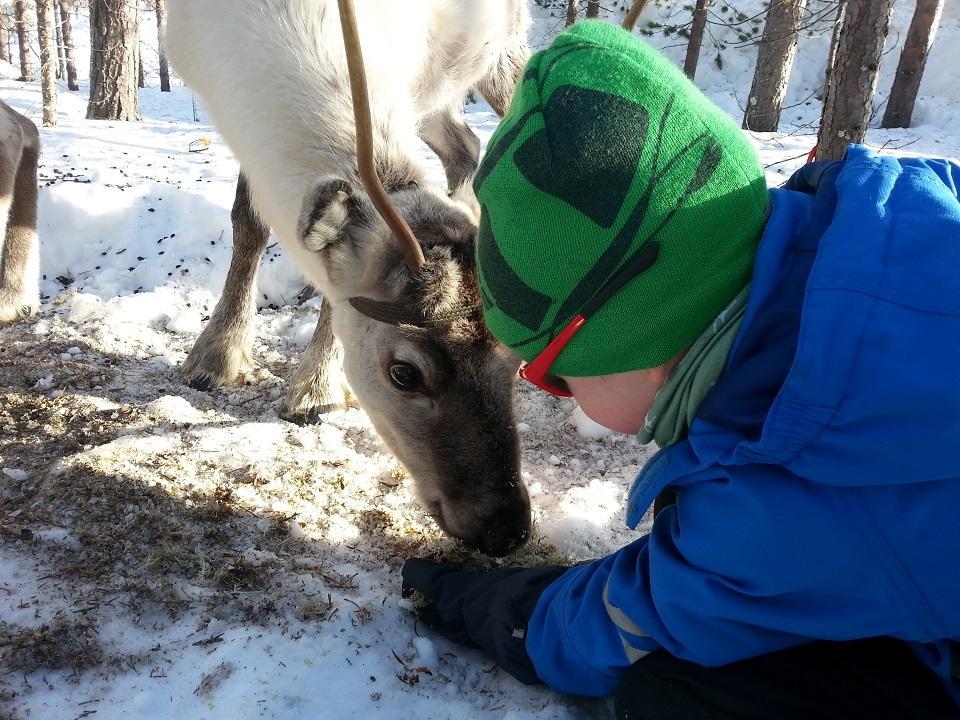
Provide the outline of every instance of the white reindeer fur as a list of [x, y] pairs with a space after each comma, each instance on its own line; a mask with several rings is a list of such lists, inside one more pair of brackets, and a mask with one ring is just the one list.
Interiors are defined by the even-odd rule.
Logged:
[[[179, 75], [202, 96], [215, 124], [248, 176], [254, 206], [310, 282], [323, 291], [329, 287], [322, 263], [298, 235], [297, 224], [304, 198], [322, 177], [355, 179], [354, 124], [336, 0], [168, 0], [167, 52]], [[407, 166], [414, 164], [417, 129], [425, 117], [459, 105], [474, 80], [496, 64], [498, 54], [515, 30], [518, 13], [526, 23], [525, 0], [356, 0], [356, 7], [377, 137], [375, 152], [379, 158], [403, 157]]]
[[33, 314], [40, 306], [39, 280], [39, 246], [37, 232], [37, 166], [39, 150], [39, 131], [30, 120], [0, 101], [0, 256], [0, 323], [18, 320]]

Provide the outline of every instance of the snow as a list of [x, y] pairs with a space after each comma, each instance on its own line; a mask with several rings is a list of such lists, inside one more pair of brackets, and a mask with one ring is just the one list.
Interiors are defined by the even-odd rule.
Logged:
[[[746, 29], [750, 23], [729, 27], [730, 12], [720, 12], [724, 6], [741, 11], [745, 16], [758, 18], [760, 31], [767, 0], [722, 0], [711, 4], [706, 32], [696, 74], [696, 83], [714, 102], [740, 122], [749, 92], [756, 60], [756, 45], [738, 46], [734, 29]], [[911, 153], [945, 155], [955, 151], [957, 135], [953, 119], [960, 110], [960, 96], [956, 79], [957, 41], [960, 36], [960, 4], [948, 2], [945, 6], [936, 39], [928, 58], [916, 104], [910, 141], [921, 135], [928, 136], [920, 145], [929, 149], [910, 148]], [[810, 16], [822, 17], [821, 21], [803, 30], [790, 80], [780, 127], [789, 132], [799, 132], [806, 136], [815, 135], [821, 108], [819, 90], [822, 86], [836, 4], [833, 0], [808, 0], [807, 11]], [[894, 3], [890, 30], [881, 64], [874, 104], [874, 125], [878, 125], [891, 87], [901, 47], [916, 4], [908, 1]], [[689, 23], [690, 12], [688, 4], [649, 2], [640, 17], [636, 28], [641, 29], [652, 21], [664, 26]], [[545, 46], [562, 26], [562, 11], [536, 8], [538, 19], [532, 37], [534, 47]], [[686, 40], [659, 32], [645, 39], [670, 57], [678, 66], [682, 66], [686, 47]], [[870, 139], [881, 144], [889, 138], [879, 132]], [[768, 134], [758, 134], [758, 139], [765, 139]]]
[[[256, 718], [606, 718], [608, 703], [571, 698], [520, 685], [473, 651], [454, 646], [416, 626], [408, 603], [399, 597], [399, 567], [406, 556], [456, 557], [480, 563], [443, 535], [417, 505], [407, 478], [357, 408], [336, 412], [318, 427], [298, 427], [277, 419], [287, 377], [313, 329], [319, 298], [299, 302], [305, 282], [273, 243], [260, 268], [255, 356], [239, 385], [204, 394], [184, 387], [175, 373], [216, 301], [229, 262], [235, 163], [187, 89], [161, 94], [152, 71], [142, 97], [142, 124], [84, 121], [86, 88], [71, 94], [61, 85], [57, 128], [42, 130], [40, 217], [43, 308], [39, 317], [0, 330], [0, 550], [0, 665], [0, 713], [16, 718]], [[652, 450], [594, 424], [575, 404], [520, 387], [517, 424], [535, 517], [535, 537], [514, 562], [574, 562], [608, 553], [638, 537], [623, 526], [626, 492]], [[960, 37], [960, 8], [948, 4], [921, 89], [914, 129], [870, 132], [866, 142], [887, 152], [960, 157], [960, 132], [953, 123], [960, 99], [955, 73]], [[813, 144], [826, 35], [802, 42], [781, 133], [752, 134], [773, 186], [786, 179]], [[720, 69], [706, 46], [696, 81], [735, 118], [750, 84], [754, 49], [727, 49]], [[39, 87], [15, 82], [16, 69], [0, 64], [0, 97], [39, 121]], [[485, 143], [498, 122], [487, 107], [468, 106], [468, 119]], [[897, 3], [890, 46], [905, 34], [913, 4]], [[881, 69], [877, 103], [884, 102], [898, 54], [892, 47]], [[14, 648], [49, 637], [46, 665]], [[540, 10], [533, 39], [540, 44], [558, 23]], [[683, 52], [674, 39], [655, 37], [675, 61]], [[443, 180], [439, 163], [423, 149], [436, 182]], [[652, 3], [646, 20], [669, 11]]]
[[610, 436], [612, 432], [592, 419], [578, 406], [574, 410], [570, 417], [570, 422], [576, 427], [578, 434], [582, 437], [589, 439], [597, 440]]

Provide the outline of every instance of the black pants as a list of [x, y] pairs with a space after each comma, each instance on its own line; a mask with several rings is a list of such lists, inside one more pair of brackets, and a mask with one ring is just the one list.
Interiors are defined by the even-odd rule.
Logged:
[[890, 639], [882, 638], [841, 643], [817, 642], [722, 667], [708, 668], [681, 660], [661, 651], [645, 656], [627, 671], [615, 696], [616, 717], [623, 720], [960, 720], [960, 710], [937, 676], [914, 656], [906, 644]]

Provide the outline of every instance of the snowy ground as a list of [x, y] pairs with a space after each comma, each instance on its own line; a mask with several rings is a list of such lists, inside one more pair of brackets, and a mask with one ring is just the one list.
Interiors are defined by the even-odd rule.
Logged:
[[[316, 299], [298, 303], [303, 281], [275, 247], [265, 257], [259, 281], [258, 341], [243, 384], [207, 394], [187, 389], [175, 374], [214, 303], [229, 261], [235, 163], [182, 87], [166, 96], [152, 86], [142, 92], [144, 123], [85, 122], [85, 93], [60, 95], [60, 127], [43, 131], [41, 214], [43, 311], [37, 318], [0, 331], [0, 718], [282, 718], [600, 718], [608, 715], [606, 702], [576, 700], [520, 685], [478, 656], [419, 630], [399, 592], [399, 564], [413, 555], [481, 562], [444, 537], [414, 502], [408, 482], [359, 409], [336, 413], [321, 426], [302, 428], [277, 419], [287, 377], [316, 320]], [[536, 515], [536, 537], [510, 564], [594, 558], [636, 537], [622, 526], [625, 493], [649, 452], [630, 438], [591, 432], [570, 403], [519, 388], [518, 395], [523, 461]], [[949, 124], [960, 97], [941, 82], [940, 62], [956, 64], [956, 49], [933, 66], [932, 88], [920, 101], [921, 127], [905, 131], [872, 131], [867, 142], [890, 151], [960, 157], [960, 133]], [[754, 137], [773, 185], [784, 181], [815, 141], [810, 130]], [[0, 65], [0, 97], [38, 120], [39, 90], [13, 81], [14, 69]], [[726, 104], [744, 80], [735, 57], [723, 72], [704, 71], [704, 88]], [[472, 107], [468, 119], [486, 141], [497, 119], [481, 107]], [[943, 45], [958, 47], [960, 16], [947, 14]], [[809, 123], [817, 111], [802, 105], [795, 125]]]
[[[596, 707], [520, 686], [477, 656], [421, 634], [399, 593], [399, 565], [407, 556], [465, 557], [417, 507], [404, 476], [358, 409], [337, 413], [320, 427], [302, 428], [277, 419], [286, 378], [312, 331], [318, 300], [293, 305], [304, 286], [290, 262], [273, 248], [261, 272], [256, 359], [240, 386], [208, 394], [182, 386], [176, 372], [215, 301], [230, 257], [230, 214], [236, 165], [209, 126], [192, 122], [191, 94], [181, 88], [168, 97], [145, 90], [142, 124], [84, 122], [84, 96], [62, 94], [59, 128], [43, 131], [41, 221], [44, 309], [38, 318], [0, 330], [0, 545], [5, 563], [0, 574], [0, 692], [14, 718], [73, 718], [95, 709], [97, 720], [124, 717], [387, 717], [582, 717]], [[576, 440], [569, 404], [523, 392], [521, 414], [526, 474], [538, 511], [538, 536], [514, 563], [590, 558], [626, 543], [630, 536], [620, 521], [626, 488], [647, 455], [632, 438]], [[0, 95], [35, 118], [40, 103], [36, 88], [2, 80]], [[481, 110], [470, 118], [486, 136], [496, 124], [495, 116]], [[189, 153], [190, 143], [207, 138], [214, 142], [203, 152]]]

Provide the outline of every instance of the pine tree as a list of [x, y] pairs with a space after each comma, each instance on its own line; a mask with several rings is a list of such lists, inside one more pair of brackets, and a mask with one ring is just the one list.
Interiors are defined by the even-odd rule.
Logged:
[[21, 72], [19, 80], [25, 82], [33, 81], [35, 78], [33, 65], [30, 55], [29, 32], [29, 24], [26, 0], [15, 0], [15, 18], [19, 49], [19, 56]]
[[12, 5], [4, 5], [4, 28], [6, 36], [7, 56], [7, 61], [14, 65], [15, 61], [13, 54], [13, 49], [16, 33], [16, 24], [15, 17]]
[[156, 0], [156, 12], [158, 31], [159, 66], [160, 84], [162, 92], [170, 92], [171, 88], [170, 83], [169, 68], [163, 40], [163, 27], [165, 23], [166, 10], [165, 9], [165, 0]]
[[890, 96], [881, 125], [882, 128], [909, 127], [916, 99], [924, 71], [928, 54], [933, 43], [944, 6], [944, 0], [917, 0], [916, 7], [900, 58]]
[[86, 119], [129, 120], [139, 120], [137, 76], [138, 46], [138, 8], [136, 3], [126, 0], [90, 0], [91, 63], [90, 80], [90, 94]]
[[893, 0], [846, 0], [843, 21], [839, 33], [833, 66], [830, 70], [817, 146], [817, 159], [841, 159], [849, 144], [863, 142], [872, 110], [872, 104], [884, 42], [888, 32]]
[[58, 4], [60, 16], [67, 73], [68, 90], [73, 91], [79, 90], [75, 58], [71, 19], [70, 20], [69, 9], [65, 0], [59, 0]]
[[693, 79], [697, 68], [702, 41], [707, 19], [707, 10], [710, 0], [696, 0], [688, 44], [683, 69], [688, 78]]
[[52, 127], [57, 125], [56, 66], [56, 51], [54, 31], [54, 19], [56, 15], [54, 7], [54, 0], [36, 0], [37, 28], [39, 37], [41, 82], [42, 88], [42, 119], [44, 127]]
[[837, 6], [837, 10], [831, 34], [830, 44], [827, 61], [825, 66], [824, 83], [824, 94], [825, 94], [830, 75], [834, 65], [841, 32], [845, 15], [846, 5], [846, 0], [838, 0]]
[[743, 129], [764, 132], [777, 131], [781, 111], [794, 61], [801, 22], [806, 6], [806, 0], [770, 0], [763, 36], [759, 44], [757, 63], [743, 121]]

